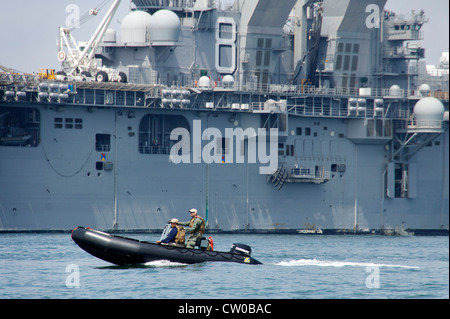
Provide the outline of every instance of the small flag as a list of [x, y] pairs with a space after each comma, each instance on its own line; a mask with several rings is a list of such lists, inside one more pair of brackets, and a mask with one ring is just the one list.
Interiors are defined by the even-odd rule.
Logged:
[[103, 153], [101, 155], [101, 161], [106, 161], [106, 155], [107, 154]]

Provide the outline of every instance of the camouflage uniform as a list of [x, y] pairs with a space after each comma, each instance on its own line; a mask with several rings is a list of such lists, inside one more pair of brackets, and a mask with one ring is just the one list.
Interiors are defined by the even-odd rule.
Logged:
[[186, 242], [186, 248], [194, 248], [197, 240], [199, 238], [203, 235], [205, 226], [205, 222], [201, 217], [197, 216], [196, 216], [189, 221], [185, 222], [179, 222], [178, 224], [182, 226], [188, 226], [190, 227], [184, 229], [191, 232]]

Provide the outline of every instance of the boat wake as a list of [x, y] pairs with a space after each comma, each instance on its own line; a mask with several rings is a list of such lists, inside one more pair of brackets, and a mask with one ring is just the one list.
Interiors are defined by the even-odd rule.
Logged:
[[366, 262], [360, 262], [338, 261], [332, 261], [312, 259], [301, 259], [297, 260], [282, 261], [277, 263], [275, 265], [290, 267], [310, 266], [327, 267], [338, 267], [336, 268], [345, 267], [378, 267], [395, 268], [418, 269], [421, 267], [403, 265], [387, 264], [382, 264]]
[[174, 262], [172, 262], [168, 260], [157, 260], [155, 261], [148, 262], [144, 264], [142, 264], [146, 267], [152, 268], [171, 267], [179, 267], [186, 266], [189, 264]]

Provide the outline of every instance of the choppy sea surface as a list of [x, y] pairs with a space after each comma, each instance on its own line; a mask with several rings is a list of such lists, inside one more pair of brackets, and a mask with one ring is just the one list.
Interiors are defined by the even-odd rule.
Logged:
[[[228, 251], [233, 243], [245, 243], [252, 247], [252, 255], [264, 265], [251, 265], [228, 263], [207, 263], [188, 265], [159, 261], [135, 267], [118, 267], [98, 259], [81, 250], [71, 239], [70, 234], [0, 234], [0, 299], [110, 299], [114, 298], [155, 299], [378, 299], [394, 298], [399, 299], [449, 299], [449, 237], [414, 237], [360, 236], [348, 235], [336, 236], [266, 235], [242, 235], [214, 234], [215, 250]], [[129, 234], [127, 237], [154, 242], [160, 238], [158, 234]]]

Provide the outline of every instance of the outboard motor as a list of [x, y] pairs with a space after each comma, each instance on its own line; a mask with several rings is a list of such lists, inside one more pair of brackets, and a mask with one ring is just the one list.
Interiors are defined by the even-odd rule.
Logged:
[[247, 245], [244, 244], [234, 243], [231, 249], [230, 248], [230, 253], [236, 254], [248, 257], [252, 256], [251, 255], [251, 247]]

